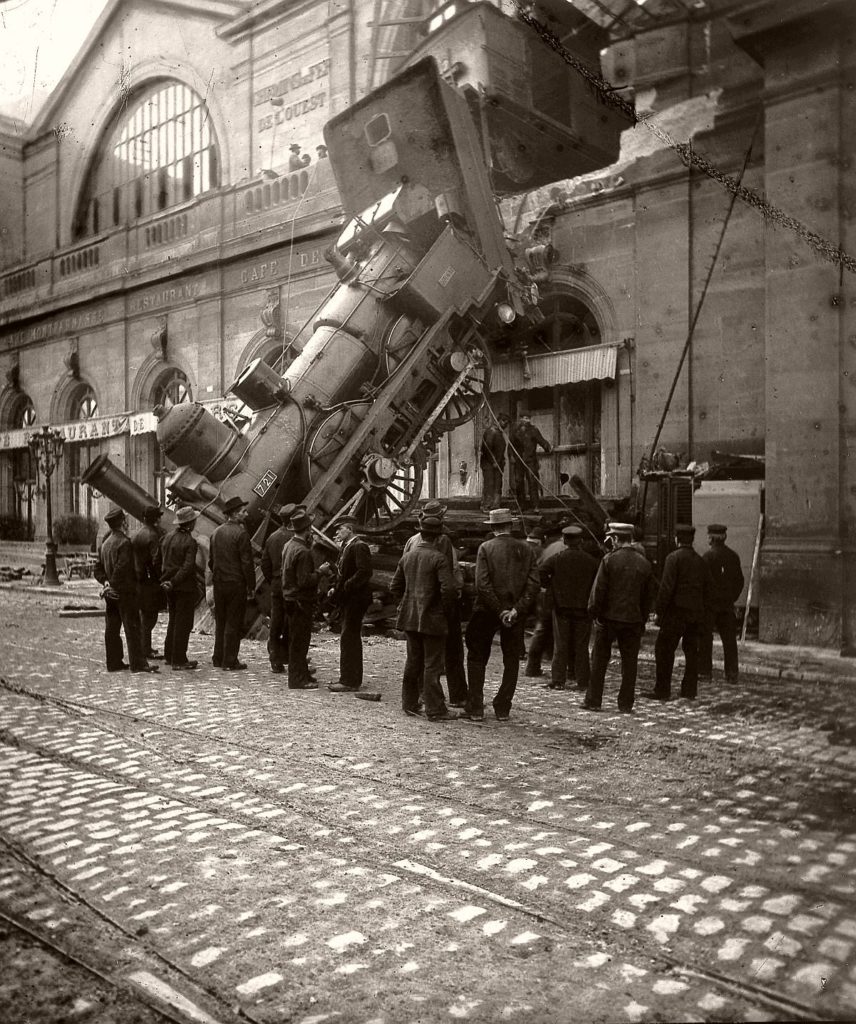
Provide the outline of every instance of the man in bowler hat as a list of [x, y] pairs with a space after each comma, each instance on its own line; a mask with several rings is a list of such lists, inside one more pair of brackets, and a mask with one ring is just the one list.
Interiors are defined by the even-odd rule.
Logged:
[[242, 639], [247, 602], [255, 596], [255, 571], [250, 538], [245, 525], [247, 503], [238, 496], [233, 496], [221, 507], [228, 520], [213, 531], [210, 541], [209, 564], [213, 578], [215, 625], [215, 638], [212, 663], [225, 671], [245, 670], [248, 666], [239, 660], [240, 643]]
[[413, 546], [401, 556], [390, 586], [390, 591], [399, 604], [397, 627], [405, 633], [407, 640], [407, 653], [402, 682], [402, 708], [407, 715], [416, 716], [422, 714], [419, 702], [421, 690], [426, 716], [430, 721], [445, 722], [458, 717], [447, 709], [440, 680], [449, 612], [456, 595], [454, 583], [448, 561], [436, 545], [442, 531], [441, 519], [424, 515], [420, 521], [421, 543]]
[[513, 517], [507, 509], [490, 510], [487, 523], [495, 536], [481, 544], [478, 550], [475, 573], [476, 593], [473, 612], [466, 629], [467, 671], [469, 686], [468, 718], [477, 722], [484, 719], [484, 688], [486, 669], [494, 637], [499, 630], [503, 662], [502, 682], [493, 700], [494, 714], [499, 721], [508, 721], [517, 683], [526, 617], [537, 596], [539, 585], [536, 551], [530, 544], [511, 535]]
[[737, 683], [739, 671], [738, 663], [737, 628], [734, 606], [743, 589], [744, 579], [739, 555], [726, 544], [727, 528], [724, 524], [710, 524], [707, 529], [709, 548], [702, 556], [711, 577], [711, 594], [709, 616], [701, 635], [699, 646], [699, 675], [710, 677], [712, 669], [713, 630], [717, 632], [721, 640], [723, 651], [725, 681], [732, 684]]
[[[157, 672], [159, 666], [149, 665], [142, 647], [137, 580], [132, 543], [126, 533], [127, 519], [122, 509], [113, 506], [104, 518], [111, 530], [101, 543], [98, 561], [94, 569], [95, 578], [102, 584], [102, 596], [105, 601], [105, 649], [107, 670], [113, 672], [130, 667], [131, 672]], [[128, 653], [128, 663], [123, 662], [122, 628], [124, 630]]]
[[164, 657], [173, 670], [195, 670], [199, 661], [188, 659], [187, 652], [189, 637], [192, 629], [197, 598], [197, 571], [196, 564], [198, 544], [192, 533], [200, 513], [188, 505], [177, 509], [174, 529], [164, 537], [161, 546], [161, 586], [166, 595], [169, 616], [164, 649]]
[[[465, 708], [468, 697], [468, 688], [465, 668], [460, 597], [463, 590], [463, 574], [455, 547], [445, 527], [444, 519], [447, 509], [440, 501], [433, 499], [426, 502], [418, 514], [419, 524], [426, 517], [437, 518], [441, 524], [441, 530], [438, 536], [427, 542], [435, 546], [447, 560], [456, 590], [456, 599], [447, 606], [447, 629], [441, 674], [445, 672], [448, 691], [448, 702], [450, 707]], [[420, 529], [405, 542], [403, 554], [423, 542], [423, 535]]]
[[689, 524], [678, 524], [675, 528], [676, 549], [666, 557], [656, 603], [657, 620], [660, 628], [655, 644], [656, 681], [654, 689], [642, 694], [649, 699], [667, 701], [671, 699], [671, 680], [677, 646], [681, 644], [685, 659], [685, 665], [681, 685], [681, 697], [692, 701], [696, 698], [698, 683], [698, 645], [710, 605], [711, 580], [707, 565], [693, 547], [695, 528]]

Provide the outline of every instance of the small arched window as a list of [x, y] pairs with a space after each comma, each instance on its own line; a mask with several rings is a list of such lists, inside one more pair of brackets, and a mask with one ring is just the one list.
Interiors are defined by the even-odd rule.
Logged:
[[192, 401], [191, 387], [186, 376], [181, 370], [173, 369], [169, 374], [160, 378], [154, 388], [152, 394], [152, 403], [153, 407], [161, 406], [167, 410], [175, 405]]
[[204, 99], [180, 82], [162, 80], [142, 88], [127, 106], [123, 107], [105, 135], [79, 203], [73, 233], [76, 240], [145, 217], [205, 193], [219, 185], [219, 162], [217, 141]]
[[76, 398], [76, 409], [73, 418], [79, 420], [89, 420], [95, 418], [98, 414], [98, 403], [94, 392], [91, 388], [85, 387]]
[[585, 302], [573, 295], [560, 291], [555, 291], [544, 296], [538, 305], [544, 318], [528, 335], [529, 355], [564, 351], [602, 344], [602, 339], [599, 325], [593, 313]]

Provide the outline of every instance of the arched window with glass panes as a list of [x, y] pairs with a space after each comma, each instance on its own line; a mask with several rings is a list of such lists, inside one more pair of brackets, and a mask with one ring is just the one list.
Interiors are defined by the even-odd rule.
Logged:
[[219, 155], [216, 137], [204, 99], [183, 83], [169, 80], [160, 80], [142, 87], [120, 111], [105, 134], [87, 179], [72, 228], [75, 241], [165, 210], [204, 194], [219, 185]]
[[[90, 464], [99, 454], [99, 442], [76, 441], [65, 445], [65, 457], [67, 468], [68, 505], [72, 514], [91, 517], [94, 511], [93, 495], [90, 489], [82, 480], [83, 475]], [[70, 419], [80, 421], [88, 421], [98, 417], [98, 402], [94, 390], [88, 385], [82, 383], [71, 399]]]
[[[192, 402], [192, 391], [187, 376], [178, 368], [171, 368], [157, 380], [152, 392], [152, 407], [156, 409], [160, 406], [165, 410], [175, 405]], [[157, 441], [156, 435], [152, 434], [151, 437], [154, 484], [154, 494], [159, 504], [164, 505], [166, 501], [166, 481], [175, 469], [174, 465], [163, 453]]]

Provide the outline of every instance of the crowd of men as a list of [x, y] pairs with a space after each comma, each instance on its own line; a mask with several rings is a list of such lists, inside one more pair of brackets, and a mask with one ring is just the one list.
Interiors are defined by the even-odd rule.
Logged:
[[[680, 643], [685, 657], [679, 696], [694, 701], [700, 674], [710, 676], [713, 630], [722, 638], [726, 682], [738, 682], [735, 604], [745, 583], [738, 555], [726, 545], [726, 526], [708, 526], [709, 548], [702, 556], [693, 549], [695, 527], [679, 524], [675, 530], [676, 549], [665, 558], [659, 582], [631, 523], [608, 523], [605, 555], [598, 559], [584, 544], [584, 529], [572, 523], [551, 542], [513, 536], [514, 517], [507, 508], [492, 508], [485, 523], [491, 535], [477, 549], [472, 610], [464, 630], [461, 612], [463, 577], [456, 549], [444, 525], [445, 507], [430, 500], [420, 512], [417, 532], [406, 542], [389, 588], [398, 605], [396, 624], [407, 640], [401, 697], [403, 713], [441, 723], [460, 717], [484, 721], [486, 669], [498, 635], [503, 675], [491, 703], [497, 721], [509, 720], [525, 646], [525, 629], [533, 614], [537, 622], [525, 667], [526, 675], [540, 675], [542, 651], [552, 646], [549, 688], [563, 691], [570, 681], [583, 693], [582, 710], [600, 711], [612, 648], [617, 645], [622, 670], [617, 709], [631, 714], [635, 702], [638, 657], [643, 633], [653, 613], [660, 628], [655, 642], [656, 684], [642, 696], [661, 701], [670, 700], [675, 654]], [[336, 559], [319, 563], [313, 543], [313, 516], [302, 506], [288, 504], [275, 511], [280, 525], [266, 539], [259, 568], [270, 585], [270, 625], [267, 649], [272, 673], [287, 673], [289, 689], [318, 688], [308, 653], [320, 594], [336, 606], [340, 628], [339, 678], [328, 685], [331, 692], [361, 694], [363, 683], [362, 621], [372, 600], [373, 553], [351, 517], [336, 522]], [[161, 508], [147, 507], [141, 528], [129, 538], [125, 513], [116, 507], [105, 517], [111, 531], [101, 544], [96, 572], [106, 602], [105, 643], [107, 671], [157, 672], [151, 633], [161, 610], [169, 614], [163, 657], [172, 670], [195, 670], [199, 662], [188, 658], [188, 642], [198, 598], [198, 545], [193, 533], [199, 513], [189, 507], [178, 508], [171, 531], [160, 530]], [[227, 520], [211, 533], [207, 564], [212, 584], [215, 627], [212, 664], [226, 672], [247, 669], [239, 656], [248, 602], [256, 592], [256, 572], [243, 499], [233, 497], [222, 507]], [[125, 634], [129, 662], [124, 661], [121, 631]], [[445, 673], [448, 699], [440, 684]]]

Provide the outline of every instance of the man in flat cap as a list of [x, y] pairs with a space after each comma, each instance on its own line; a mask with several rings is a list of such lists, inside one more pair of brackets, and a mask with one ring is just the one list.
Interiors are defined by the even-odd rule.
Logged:
[[278, 508], [279, 525], [266, 539], [260, 561], [260, 566], [263, 576], [270, 586], [270, 620], [267, 647], [272, 673], [283, 674], [288, 658], [288, 627], [282, 593], [282, 557], [285, 546], [293, 536], [289, 521], [299, 507], [293, 503], [287, 503]]
[[141, 640], [145, 658], [157, 658], [161, 656], [153, 649], [152, 633], [157, 621], [159, 612], [165, 608], [164, 593], [160, 585], [160, 545], [164, 532], [158, 525], [164, 510], [153, 504], [146, 507], [143, 512], [143, 524], [131, 538], [137, 576], [141, 626]]
[[363, 618], [372, 600], [371, 580], [373, 571], [372, 556], [369, 546], [360, 535], [358, 521], [352, 517], [346, 517], [337, 521], [337, 529], [334, 539], [339, 548], [334, 585], [330, 588], [328, 595], [339, 607], [342, 613], [340, 639], [339, 679], [327, 687], [333, 692], [355, 692], [361, 688], [363, 680], [363, 664], [362, 627]]
[[599, 565], [598, 560], [581, 548], [583, 530], [580, 526], [570, 525], [562, 529], [563, 549], [549, 556], [540, 564], [540, 585], [551, 594], [554, 651], [551, 668], [550, 689], [564, 689], [569, 660], [572, 658], [577, 689], [587, 690], [590, 677], [589, 643], [591, 632], [591, 621], [588, 611], [588, 600]]
[[[435, 546], [446, 559], [453, 578], [456, 591], [456, 598], [446, 606], [448, 628], [445, 639], [442, 673], [445, 672], [449, 707], [465, 708], [468, 697], [468, 688], [465, 668], [461, 608], [460, 604], [463, 587], [463, 572], [460, 566], [457, 551], [445, 527], [445, 515], [448, 508], [437, 500], [433, 499], [425, 503], [417, 515], [420, 526], [424, 517], [437, 518], [441, 524], [440, 534], [425, 542]], [[423, 542], [423, 534], [420, 529], [404, 543], [403, 555]]]
[[173, 670], [195, 670], [199, 661], [188, 659], [187, 651], [197, 600], [197, 562], [198, 544], [192, 533], [199, 515], [191, 506], [183, 506], [177, 509], [174, 529], [165, 536], [161, 543], [161, 587], [165, 593], [169, 615], [164, 650], [164, 657]]
[[473, 611], [466, 629], [467, 669], [469, 684], [468, 718], [477, 722], [484, 719], [484, 689], [486, 669], [494, 637], [499, 630], [503, 662], [502, 682], [493, 700], [494, 714], [499, 721], [508, 721], [517, 683], [526, 617], [538, 594], [539, 584], [536, 551], [525, 541], [511, 536], [513, 517], [507, 509], [490, 510], [487, 524], [495, 536], [479, 545], [475, 572], [476, 592]]
[[610, 659], [613, 643], [617, 641], [621, 662], [621, 683], [618, 695], [618, 707], [620, 712], [631, 713], [634, 705], [639, 651], [643, 629], [655, 600], [656, 584], [651, 564], [632, 547], [634, 534], [633, 525], [628, 523], [610, 523], [608, 532], [614, 548], [600, 562], [588, 603], [588, 609], [594, 621], [590, 681], [582, 709], [598, 712], [601, 708], [606, 670]]
[[671, 699], [671, 680], [677, 646], [681, 644], [685, 659], [685, 664], [681, 687], [681, 697], [690, 700], [696, 699], [698, 683], [698, 645], [710, 605], [711, 579], [705, 562], [693, 547], [695, 528], [689, 524], [678, 524], [675, 528], [676, 549], [666, 557], [656, 604], [659, 631], [655, 644], [656, 682], [653, 689], [642, 694], [649, 699], [667, 701]]
[[420, 532], [423, 542], [413, 546], [401, 556], [390, 586], [390, 591], [399, 604], [397, 627], [405, 633], [407, 641], [407, 655], [402, 681], [402, 707], [406, 715], [418, 716], [422, 713], [419, 702], [421, 691], [426, 718], [434, 722], [445, 722], [457, 718], [456, 713], [451, 713], [446, 706], [440, 680], [449, 612], [457, 593], [448, 561], [436, 545], [443, 529], [441, 519], [424, 515], [420, 520]]
[[288, 621], [289, 650], [288, 655], [289, 689], [316, 689], [317, 685], [310, 670], [308, 656], [315, 611], [319, 578], [312, 551], [312, 515], [300, 506], [288, 522], [293, 535], [283, 549], [281, 575], [283, 602]]
[[[122, 508], [112, 507], [105, 517], [110, 531], [101, 543], [98, 561], [94, 569], [95, 578], [102, 584], [102, 596], [105, 601], [105, 646], [107, 671], [114, 672], [130, 667], [131, 672], [157, 672], [158, 666], [149, 664], [144, 654], [142, 646], [137, 581], [132, 543], [127, 535], [127, 519]], [[128, 664], [123, 661], [124, 653], [121, 634], [123, 628], [128, 652]]]
[[212, 663], [225, 671], [245, 670], [248, 666], [239, 660], [240, 643], [242, 639], [247, 602], [255, 596], [255, 571], [250, 538], [245, 525], [247, 502], [234, 495], [223, 504], [222, 508], [227, 520], [214, 530], [210, 538], [209, 563], [213, 579], [215, 626], [215, 637]]
[[709, 677], [712, 671], [713, 630], [717, 632], [722, 642], [725, 679], [727, 683], [737, 683], [739, 671], [738, 662], [737, 629], [734, 606], [744, 587], [744, 578], [739, 555], [726, 544], [727, 526], [720, 524], [712, 524], [707, 527], [709, 547], [702, 557], [711, 576], [711, 593], [709, 617], [702, 632], [699, 647], [699, 675]]

